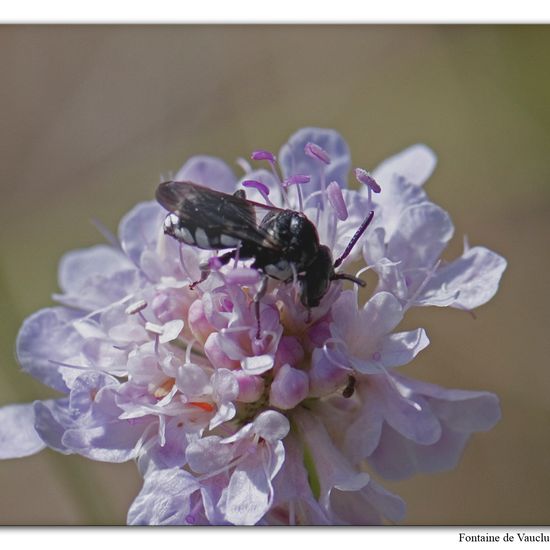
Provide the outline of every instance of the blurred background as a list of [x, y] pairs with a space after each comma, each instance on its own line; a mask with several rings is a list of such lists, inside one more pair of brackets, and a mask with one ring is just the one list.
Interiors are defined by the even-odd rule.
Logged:
[[[0, 405], [50, 397], [53, 393], [17, 369], [13, 344], [24, 317], [52, 303], [50, 295], [57, 290], [57, 263], [64, 252], [103, 241], [90, 220], [96, 218], [115, 231], [120, 217], [139, 201], [151, 199], [161, 175], [177, 170], [188, 157], [206, 152], [231, 162], [259, 147], [276, 151], [296, 129], [305, 126], [331, 127], [341, 132], [350, 145], [354, 164], [371, 169], [388, 156], [420, 141], [438, 153], [439, 166], [426, 187], [431, 198], [450, 212], [457, 230], [447, 258], [460, 254], [463, 235], [504, 255], [510, 262], [496, 298], [476, 311], [477, 320], [460, 311], [431, 308], [411, 312], [408, 326], [425, 326], [432, 343], [405, 371], [424, 380], [450, 387], [497, 392], [501, 399], [503, 418], [493, 431], [473, 436], [456, 471], [384, 484], [408, 502], [408, 525], [533, 525], [550, 523], [549, 290], [548, 286], [550, 210], [550, 27], [540, 26], [0, 26], [1, 121], [0, 206]], [[46, 450], [34, 457], [0, 462], [0, 524], [124, 524], [129, 504], [140, 489], [140, 479], [134, 464], [103, 464]]]

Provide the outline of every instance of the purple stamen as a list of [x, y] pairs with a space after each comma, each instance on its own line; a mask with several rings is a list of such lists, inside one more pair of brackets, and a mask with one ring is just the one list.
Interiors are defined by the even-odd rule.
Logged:
[[380, 186], [369, 173], [369, 172], [361, 168], [355, 168], [355, 176], [357, 180], [361, 183], [365, 184], [372, 192], [377, 193], [381, 193], [381, 188]]
[[339, 185], [336, 181], [332, 181], [327, 188], [327, 196], [329, 201], [331, 205], [334, 209], [338, 219], [343, 221], [348, 218], [348, 212], [347, 207], [345, 203], [341, 189]]
[[284, 187], [287, 187], [294, 184], [301, 184], [308, 183], [311, 179], [311, 177], [307, 175], [296, 174], [296, 175], [291, 176], [282, 182]]
[[350, 241], [342, 254], [334, 263], [334, 269], [340, 266], [343, 261], [351, 252], [353, 248], [359, 239], [365, 231], [372, 220], [374, 215], [374, 211], [370, 211], [369, 215], [367, 217], [363, 222], [354, 235]]
[[268, 205], [273, 206], [272, 201], [268, 197], [270, 190], [268, 186], [261, 182], [256, 180], [244, 180], [241, 185], [244, 187], [256, 189], [262, 196], [265, 201]]
[[266, 160], [271, 163], [275, 163], [276, 159], [275, 155], [273, 155], [270, 151], [264, 150], [257, 150], [252, 153], [251, 158], [253, 160]]
[[381, 359], [381, 355], [380, 352], [377, 351], [372, 354], [372, 359], [375, 361], [379, 361]]
[[270, 191], [268, 187], [269, 186], [267, 186], [261, 182], [256, 180], [246, 180], [242, 182], [242, 186], [249, 188], [254, 188], [258, 190], [263, 196], [265, 196], [269, 195]]
[[317, 159], [328, 165], [331, 161], [328, 153], [316, 144], [311, 142], [308, 142], [305, 147], [304, 151], [307, 156]]

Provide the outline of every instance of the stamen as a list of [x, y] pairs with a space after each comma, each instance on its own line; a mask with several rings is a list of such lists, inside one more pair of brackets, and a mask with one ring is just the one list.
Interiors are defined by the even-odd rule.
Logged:
[[355, 176], [358, 182], [365, 184], [372, 192], [377, 193], [381, 193], [381, 188], [380, 186], [369, 173], [369, 172], [364, 169], [360, 168], [355, 168]]
[[164, 327], [160, 325], [151, 322], [147, 322], [145, 325], [145, 329], [148, 331], [158, 335], [162, 335], [164, 332]]
[[312, 193], [307, 196], [304, 202], [304, 207], [310, 200], [311, 199], [320, 196], [324, 193], [323, 192], [322, 190], [319, 190]]
[[273, 155], [270, 151], [264, 150], [257, 150], [252, 153], [251, 158], [253, 160], [266, 160], [271, 163], [275, 163], [276, 159], [275, 155]]
[[309, 175], [296, 174], [296, 175], [291, 176], [282, 182], [284, 187], [287, 187], [294, 184], [302, 184], [310, 182], [311, 178]]
[[188, 344], [186, 348], [185, 363], [186, 364], [190, 364], [191, 362], [191, 358], [192, 348], [193, 346], [197, 341], [194, 337]]
[[348, 212], [347, 207], [345, 203], [341, 189], [339, 185], [336, 181], [332, 181], [327, 188], [327, 195], [328, 199], [336, 214], [339, 220], [343, 221], [348, 218]]
[[326, 151], [316, 144], [308, 141], [304, 149], [306, 155], [312, 158], [319, 160], [324, 163], [328, 165], [331, 163], [331, 159]]
[[351, 252], [351, 251], [368, 226], [371, 222], [374, 215], [374, 211], [370, 211], [369, 215], [367, 217], [363, 222], [354, 235], [348, 244], [346, 248], [342, 254], [334, 263], [335, 270]]
[[255, 188], [262, 196], [266, 203], [270, 206], [274, 206], [272, 202], [268, 196], [270, 192], [269, 187], [262, 183], [256, 180], [246, 180], [242, 182], [242, 186], [249, 188]]
[[130, 305], [125, 309], [125, 313], [129, 315], [132, 315], [140, 312], [147, 307], [147, 302], [144, 300], [140, 300]]
[[266, 196], [269, 195], [270, 191], [268, 187], [266, 185], [259, 181], [255, 180], [246, 180], [241, 183], [245, 187], [249, 187], [256, 188], [261, 194]]
[[122, 251], [122, 247], [118, 239], [102, 222], [95, 218], [92, 218], [92, 223], [98, 230], [102, 235], [113, 247], [118, 249], [118, 250]]
[[178, 249], [179, 255], [179, 259], [182, 270], [189, 280], [193, 280], [188, 270], [183, 257], [183, 243], [179, 242], [179, 251]]
[[[281, 190], [281, 197], [284, 205], [286, 205], [288, 202], [286, 195], [286, 190], [282, 183], [282, 179], [278, 173], [276, 167], [276, 156], [269, 151], [265, 150], [257, 150], [252, 153], [251, 158], [253, 160], [266, 160], [269, 162], [273, 175]], [[270, 206], [274, 206], [272, 202], [265, 200]], [[266, 198], [264, 195], [264, 199]], [[262, 191], [258, 189], [261, 192]]]
[[250, 173], [253, 170], [247, 160], [241, 157], [238, 157], [235, 162], [243, 171], [246, 174]]
[[[58, 366], [80, 370], [84, 370], [89, 371], [91, 367], [87, 366], [80, 366], [67, 363], [60, 361], [49, 359], [48, 358], [48, 362]], [[100, 369], [95, 369], [93, 370], [97, 370], [100, 372], [107, 372]]]

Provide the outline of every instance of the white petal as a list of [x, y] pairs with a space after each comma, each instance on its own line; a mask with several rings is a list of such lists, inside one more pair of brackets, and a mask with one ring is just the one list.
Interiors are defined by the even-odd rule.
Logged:
[[162, 344], [169, 342], [176, 339], [179, 335], [183, 329], [184, 325], [184, 321], [180, 319], [176, 319], [163, 324], [163, 331], [161, 337], [160, 335], [159, 342]]
[[103, 245], [98, 245], [85, 249], [72, 251], [65, 254], [61, 259], [58, 270], [58, 278], [60, 287], [63, 291], [68, 293], [73, 292], [77, 293], [81, 291], [86, 283], [94, 276], [108, 277], [117, 272], [134, 268], [127, 257], [119, 250], [109, 246]]
[[418, 300], [420, 305], [440, 305], [442, 301], [445, 306], [445, 298], [455, 294], [456, 298], [451, 304], [452, 307], [470, 310], [486, 303], [493, 297], [498, 288], [501, 277], [507, 265], [506, 259], [484, 247], [475, 247], [466, 251], [461, 257], [438, 270], [433, 278], [429, 281]]
[[10, 405], [0, 408], [0, 459], [18, 458], [32, 455], [42, 450], [46, 445], [39, 436], [34, 427], [35, 416], [32, 403], [30, 404], [18, 404]]
[[384, 184], [395, 177], [402, 177], [409, 182], [419, 186], [423, 185], [433, 172], [437, 163], [437, 158], [434, 152], [430, 148], [423, 144], [416, 144], [385, 160], [372, 172], [373, 177], [384, 190]]
[[189, 516], [191, 505], [191, 494], [199, 489], [199, 484], [192, 475], [178, 468], [173, 468], [162, 470], [154, 470], [146, 475], [142, 489], [130, 507], [127, 520], [129, 525], [183, 525], [191, 522], [195, 519]]
[[453, 235], [454, 229], [451, 219], [447, 212], [435, 204], [428, 202], [424, 202], [405, 209], [400, 218], [398, 227], [388, 243], [387, 256], [392, 260], [400, 262], [400, 266], [403, 271], [414, 268], [431, 268], [438, 259]]
[[389, 335], [384, 338], [380, 352], [381, 356], [380, 360], [383, 366], [387, 368], [395, 367], [404, 365], [410, 362], [418, 353], [429, 345], [429, 340], [423, 328], [412, 331], [404, 332]]
[[223, 161], [215, 157], [204, 155], [196, 155], [187, 160], [177, 173], [175, 177], [175, 181], [191, 181], [197, 184], [205, 186], [215, 190], [227, 193], [231, 193], [235, 190], [236, 180], [231, 168]]
[[235, 525], [255, 525], [268, 510], [272, 489], [266, 466], [263, 461], [264, 453], [258, 451], [240, 463], [232, 475], [228, 486], [225, 504], [225, 516], [227, 520]]

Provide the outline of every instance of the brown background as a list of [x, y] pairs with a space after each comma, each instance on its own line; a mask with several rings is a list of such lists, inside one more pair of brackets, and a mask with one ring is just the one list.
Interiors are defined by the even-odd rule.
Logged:
[[[408, 525], [498, 524], [549, 524], [550, 515], [550, 471], [548, 302], [550, 169], [549, 154], [550, 120], [550, 28], [541, 26], [0, 26], [1, 121], [0, 140], [0, 294], [0, 404], [39, 399], [53, 394], [18, 371], [13, 354], [14, 340], [22, 320], [33, 311], [51, 304], [59, 258], [66, 251], [102, 241], [89, 219], [97, 218], [114, 230], [121, 216], [138, 201], [151, 199], [160, 175], [176, 169], [192, 154], [210, 153], [231, 162], [259, 147], [277, 150], [290, 134], [305, 124], [337, 128], [349, 142], [355, 165], [372, 168], [387, 156], [415, 142], [425, 142], [438, 152], [440, 166], [426, 187], [432, 199], [450, 211], [457, 229], [449, 258], [459, 253], [464, 232], [473, 244], [485, 244], [510, 260], [497, 298], [477, 311], [477, 321], [462, 312], [432, 309], [413, 312], [406, 326], [425, 326], [433, 344], [405, 371], [422, 379], [455, 388], [494, 390], [502, 399], [503, 419], [493, 431], [473, 437], [456, 471], [386, 485], [404, 497], [409, 505]], [[134, 464], [102, 464], [45, 451], [35, 457], [0, 462], [0, 524], [121, 524], [140, 483]]]

